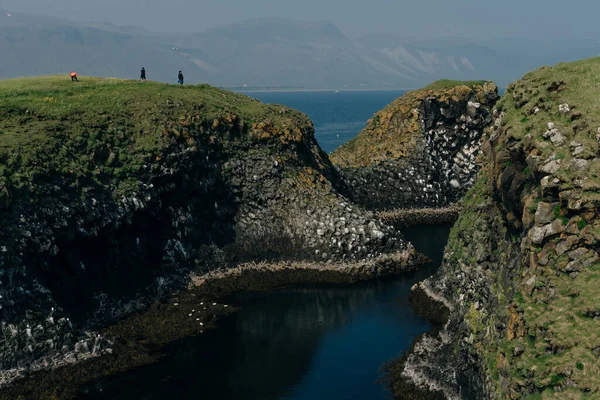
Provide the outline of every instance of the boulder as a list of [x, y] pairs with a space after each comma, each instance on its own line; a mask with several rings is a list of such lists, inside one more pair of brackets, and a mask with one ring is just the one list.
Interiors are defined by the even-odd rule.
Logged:
[[541, 169], [541, 171], [547, 174], [553, 174], [555, 173], [560, 169], [561, 165], [561, 161], [560, 159], [558, 160], [552, 160], [546, 163]]
[[579, 159], [576, 158], [572, 159], [569, 165], [569, 169], [573, 171], [587, 171], [588, 169], [589, 161], [584, 159]]
[[560, 104], [558, 108], [559, 112], [563, 114], [569, 113], [571, 111], [571, 107], [566, 103], [562, 103], [564, 104]]
[[561, 146], [565, 141], [566, 140], [563, 134], [562, 133], [557, 131], [558, 132], [553, 133], [550, 137], [551, 142], [556, 146]]
[[550, 203], [540, 202], [537, 207], [535, 214], [535, 224], [537, 227], [549, 224], [556, 219], [555, 213], [554, 211], [555, 207], [559, 205], [558, 203]]
[[565, 226], [561, 219], [557, 219], [549, 224], [542, 226], [534, 226], [529, 232], [529, 238], [531, 242], [538, 245], [543, 243], [545, 239], [556, 235], [561, 233], [565, 230]]

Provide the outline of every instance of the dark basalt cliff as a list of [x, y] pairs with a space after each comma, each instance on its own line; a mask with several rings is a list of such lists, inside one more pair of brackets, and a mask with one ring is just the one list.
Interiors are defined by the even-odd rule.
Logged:
[[476, 184], [466, 195], [461, 214], [451, 233], [442, 268], [437, 274], [414, 288], [414, 298], [426, 315], [445, 308], [449, 317], [439, 332], [425, 335], [404, 358], [392, 368], [392, 385], [397, 398], [499, 399], [546, 398], [575, 399], [598, 397], [600, 390], [600, 312], [599, 271], [600, 221], [598, 211], [600, 200], [599, 118], [600, 58], [539, 69], [509, 87], [497, 107], [495, 124], [486, 134], [483, 146], [482, 165]]
[[[313, 125], [306, 116], [283, 106], [264, 105], [253, 99], [206, 86], [188, 87], [87, 78], [75, 85], [60, 78], [38, 78], [0, 82], [0, 338], [0, 386], [31, 371], [62, 365], [111, 351], [111, 343], [93, 330], [144, 307], [149, 301], [184, 287], [194, 275], [246, 261], [277, 259], [331, 262], [346, 260], [376, 260], [383, 254], [402, 254], [409, 262], [415, 251], [391, 228], [341, 195], [347, 190], [339, 174], [315, 142]], [[388, 262], [384, 268], [398, 268]]]
[[439, 81], [426, 88], [408, 93], [377, 113], [358, 136], [332, 153], [331, 160], [340, 170], [348, 183], [352, 198], [360, 204], [370, 208], [379, 209], [438, 207], [446, 206], [459, 200], [473, 184], [477, 173], [477, 159], [483, 130], [492, 123], [491, 109], [499, 98], [496, 86], [492, 83], [474, 82]]

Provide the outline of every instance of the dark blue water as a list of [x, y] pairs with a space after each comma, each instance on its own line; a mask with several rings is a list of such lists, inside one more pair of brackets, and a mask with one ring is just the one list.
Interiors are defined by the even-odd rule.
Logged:
[[427, 226], [408, 230], [406, 234], [419, 250], [432, 258], [433, 262], [416, 273], [393, 279], [350, 285], [294, 288], [264, 293], [241, 294], [229, 299], [229, 303], [241, 307], [241, 311], [220, 321], [216, 329], [171, 344], [165, 350], [167, 356], [158, 363], [102, 380], [87, 388], [81, 399], [153, 399], [286, 400], [348, 400], [355, 399], [386, 400], [391, 398], [384, 385], [379, 382], [382, 364], [400, 356], [412, 343], [417, 336], [430, 329], [430, 325], [412, 312], [407, 297], [412, 285], [432, 274], [440, 263], [449, 230], [449, 226]]
[[367, 120], [388, 104], [405, 93], [405, 91], [365, 91], [317, 92], [250, 92], [245, 94], [266, 103], [283, 104], [301, 111], [308, 115], [314, 122], [316, 138], [323, 150], [329, 153], [333, 151], [342, 144], [355, 137], [366, 125]]

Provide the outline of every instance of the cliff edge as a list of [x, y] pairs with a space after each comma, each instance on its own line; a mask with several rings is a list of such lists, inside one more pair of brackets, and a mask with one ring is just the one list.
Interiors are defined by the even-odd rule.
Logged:
[[458, 201], [473, 184], [477, 173], [476, 160], [483, 132], [492, 122], [491, 109], [499, 98], [497, 88], [493, 83], [481, 81], [467, 82], [442, 80], [420, 90], [407, 93], [390, 104], [368, 121], [367, 126], [357, 137], [342, 146], [330, 155], [332, 161], [341, 171], [348, 183], [353, 199], [366, 207], [378, 209], [442, 207]]
[[[401, 254], [408, 263], [415, 252], [396, 231], [343, 197], [344, 183], [314, 139], [313, 123], [304, 115], [284, 106], [263, 104], [254, 99], [203, 85], [181, 87], [161, 84], [83, 77], [76, 84], [61, 76], [0, 81], [0, 321], [0, 386], [33, 371], [60, 366], [112, 351], [109, 341], [95, 333], [95, 329], [145, 307], [148, 302], [186, 286], [192, 276], [254, 260], [297, 260], [330, 263], [355, 260], [376, 260], [386, 254]], [[388, 261], [385, 268], [397, 268]]]
[[394, 392], [397, 398], [416, 398], [424, 393], [433, 398], [496, 399], [549, 398], [574, 399], [598, 397], [600, 392], [600, 317], [599, 270], [600, 220], [598, 210], [600, 203], [599, 155], [600, 119], [598, 96], [600, 89], [600, 58], [538, 69], [510, 86], [497, 106], [494, 126], [487, 131], [483, 145], [482, 166], [475, 186], [466, 194], [460, 218], [452, 230], [443, 265], [437, 274], [414, 288], [417, 298], [434, 309], [444, 305], [450, 316], [439, 334], [427, 334], [402, 361], [392, 368]]

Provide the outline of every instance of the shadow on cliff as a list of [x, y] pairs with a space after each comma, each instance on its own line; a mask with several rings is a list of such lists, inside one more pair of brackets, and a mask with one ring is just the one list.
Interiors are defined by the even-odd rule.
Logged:
[[67, 227], [55, 231], [56, 254], [41, 258], [39, 253], [34, 251], [25, 256], [25, 263], [41, 285], [49, 289], [58, 305], [76, 319], [104, 306], [104, 299], [114, 299], [122, 305], [133, 301], [128, 311], [135, 311], [135, 300], [142, 306], [147, 295], [156, 298], [186, 285], [189, 271], [195, 268], [199, 257], [206, 257], [202, 250], [226, 245], [235, 241], [234, 220], [237, 210], [235, 197], [221, 175], [220, 152], [214, 148], [200, 153], [194, 160], [186, 160], [190, 168], [181, 168], [174, 174], [159, 177], [153, 180], [153, 185], [160, 189], [157, 195], [138, 210], [134, 211], [124, 220], [117, 216], [122, 205], [115, 203], [113, 195], [103, 187], [89, 188], [96, 198], [109, 209], [103, 220], [86, 222], [86, 215], [80, 215], [72, 219]]
[[[208, 144], [192, 157], [179, 156], [174, 173], [155, 176], [150, 173], [138, 178], [152, 183], [155, 189], [148, 200], [140, 194], [141, 207], [135, 202], [124, 212], [124, 205], [116, 202], [110, 184], [100, 185], [91, 181], [79, 183], [93, 196], [94, 205], [87, 199], [76, 215], [54, 232], [55, 252], [42, 252], [34, 245], [24, 257], [25, 264], [43, 287], [48, 288], [57, 304], [76, 320], [84, 322], [92, 311], [105, 322], [111, 322], [132, 311], [143, 308], [150, 298], [155, 299], [184, 287], [188, 281], [190, 271], [203, 272], [241, 262], [305, 259], [309, 252], [277, 231], [286, 228], [266, 221], [267, 234], [264, 240], [244, 242], [236, 228], [240, 207], [243, 203], [268, 205], [270, 193], [264, 188], [265, 182], [249, 185], [252, 175], [260, 169], [261, 163], [251, 159], [242, 137], [244, 133], [238, 129], [228, 131], [224, 141]], [[348, 192], [343, 180], [310, 134], [290, 150], [295, 156], [291, 168], [298, 170], [305, 166], [314, 166], [341, 195]], [[230, 174], [225, 172], [227, 162], [241, 162], [248, 164], [246, 176], [240, 175], [242, 186], [236, 187]], [[283, 149], [266, 144], [259, 156], [268, 165], [272, 154], [279, 154]], [[264, 180], [275, 191], [285, 178], [282, 171]], [[63, 197], [71, 199], [81, 197], [78, 189], [64, 189]], [[103, 205], [99, 214], [94, 204]]]

